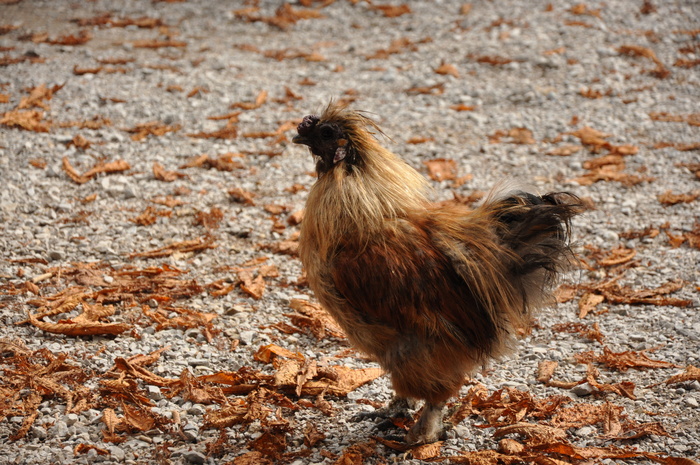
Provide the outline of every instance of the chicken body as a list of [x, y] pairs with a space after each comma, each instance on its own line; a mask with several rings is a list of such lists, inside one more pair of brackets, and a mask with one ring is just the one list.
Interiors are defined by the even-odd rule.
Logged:
[[354, 346], [373, 357], [389, 373], [396, 396], [427, 401], [420, 419], [407, 435], [407, 442], [421, 443], [437, 441], [442, 425], [442, 407], [463, 385], [465, 375], [492, 358], [502, 356], [515, 329], [528, 325], [532, 311], [546, 300], [552, 280], [566, 262], [568, 221], [578, 210], [575, 197], [568, 194], [551, 194], [541, 197], [521, 192], [494, 196], [474, 211], [460, 205], [434, 205], [426, 199], [426, 178], [379, 144], [370, 131], [380, 131], [376, 124], [359, 113], [331, 104], [320, 117], [307, 115], [299, 126], [294, 142], [307, 145], [317, 158], [318, 179], [309, 193], [300, 239], [300, 254], [311, 288], [321, 303], [339, 323]]

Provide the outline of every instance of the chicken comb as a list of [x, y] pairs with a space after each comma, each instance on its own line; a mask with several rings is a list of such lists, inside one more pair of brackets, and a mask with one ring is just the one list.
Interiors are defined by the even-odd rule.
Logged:
[[303, 118], [302, 122], [298, 125], [297, 129], [298, 135], [304, 136], [308, 134], [311, 130], [318, 122], [320, 119], [320, 117], [316, 115], [308, 115]]

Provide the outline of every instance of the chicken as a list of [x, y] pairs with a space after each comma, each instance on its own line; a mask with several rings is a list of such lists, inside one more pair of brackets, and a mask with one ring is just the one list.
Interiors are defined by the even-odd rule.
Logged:
[[448, 399], [457, 394], [468, 373], [507, 352], [514, 332], [530, 323], [532, 311], [550, 301], [552, 283], [569, 262], [568, 244], [570, 219], [580, 211], [577, 197], [567, 193], [553, 193], [541, 196], [519, 191], [492, 193], [483, 205], [473, 210], [459, 204], [432, 204], [427, 197], [427, 180], [414, 169], [380, 144], [373, 134], [382, 133], [377, 124], [361, 113], [331, 102], [321, 116], [309, 115], [299, 124], [293, 143], [307, 145], [316, 160], [317, 180], [309, 192], [300, 238], [300, 256], [313, 293], [344, 330], [353, 346], [373, 357], [390, 376], [397, 399], [424, 399], [422, 414], [405, 438], [408, 443], [429, 443], [438, 439], [442, 431], [443, 407]]

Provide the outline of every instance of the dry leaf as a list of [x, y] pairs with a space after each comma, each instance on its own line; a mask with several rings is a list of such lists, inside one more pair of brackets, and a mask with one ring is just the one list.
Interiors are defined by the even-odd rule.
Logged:
[[671, 376], [670, 378], [665, 381], [665, 384], [673, 384], [682, 383], [690, 381], [700, 381], [700, 368], [690, 365], [686, 367], [684, 372], [676, 375]]
[[597, 307], [597, 305], [604, 301], [606, 299], [601, 295], [590, 292], [586, 292], [580, 299], [578, 304], [579, 308], [579, 318], [585, 318], [587, 315], [589, 313]]
[[258, 274], [253, 280], [251, 273], [247, 270], [243, 270], [238, 273], [238, 277], [241, 281], [241, 290], [250, 296], [257, 300], [261, 299], [264, 293], [265, 287], [265, 283], [262, 275]]
[[154, 162], [152, 169], [153, 174], [155, 179], [160, 181], [167, 182], [172, 182], [178, 179], [178, 178], [187, 177], [187, 175], [173, 171], [168, 171], [158, 162]]
[[541, 361], [538, 365], [537, 374], [536, 378], [538, 382], [547, 383], [552, 377], [555, 371], [558, 366], [558, 362], [554, 361]]
[[457, 105], [452, 105], [449, 107], [453, 110], [461, 112], [464, 111], [472, 111], [476, 109], [476, 107], [474, 106], [463, 104], [455, 104]]
[[402, 16], [402, 15], [411, 13], [412, 11], [409, 6], [405, 4], [399, 5], [371, 5], [370, 7], [371, 9], [381, 11], [385, 17], [390, 18]]
[[245, 204], [250, 206], [254, 206], [255, 204], [254, 200], [255, 194], [248, 191], [246, 191], [239, 187], [229, 189], [228, 193], [232, 198], [236, 202]]
[[455, 160], [443, 158], [438, 158], [422, 162], [427, 168], [429, 177], [435, 181], [454, 180], [457, 175], [457, 164]]
[[155, 121], [149, 122], [140, 124], [131, 129], [127, 129], [126, 131], [133, 134], [130, 138], [134, 141], [139, 141], [144, 140], [148, 135], [157, 136], [161, 136], [169, 132], [175, 132], [180, 130], [181, 126], [179, 125], [168, 125]]
[[644, 368], [665, 368], [678, 367], [678, 365], [668, 362], [650, 359], [644, 352], [626, 351], [617, 353], [613, 352], [607, 347], [603, 347], [603, 354], [597, 355], [590, 351], [574, 355], [578, 363], [588, 363], [595, 362], [603, 364], [616, 370], [624, 372], [631, 368], [639, 369]]
[[434, 70], [437, 74], [454, 76], [455, 78], [459, 78], [459, 73], [457, 69], [454, 65], [448, 64], [443, 62], [439, 67]]
[[185, 254], [202, 251], [208, 249], [217, 248], [213, 238], [205, 237], [196, 239], [176, 242], [170, 245], [145, 252], [131, 253], [128, 258], [157, 258], [170, 256], [174, 254]]
[[578, 145], [566, 145], [561, 147], [553, 148], [547, 152], [548, 155], [559, 156], [569, 156], [579, 151], [582, 147]]
[[292, 299], [290, 306], [296, 313], [284, 315], [290, 318], [293, 324], [299, 328], [308, 328], [315, 337], [320, 340], [328, 336], [340, 339], [345, 338], [344, 332], [327, 312], [319, 304], [300, 299]]
[[280, 357], [300, 361], [304, 361], [304, 356], [298, 352], [294, 352], [274, 344], [268, 344], [260, 347], [254, 355], [255, 360], [265, 363], [271, 363], [275, 358]]
[[43, 112], [36, 110], [10, 110], [12, 111], [5, 112], [0, 119], [0, 124], [12, 128], [14, 127], [30, 131], [39, 132], [49, 132], [50, 127], [50, 123], [46, 122], [43, 122], [44, 114]]
[[694, 191], [690, 193], [680, 194], [674, 194], [669, 190], [661, 194], [657, 197], [660, 203], [667, 205], [674, 205], [680, 203], [689, 203], [695, 201], [700, 195], [700, 191]]

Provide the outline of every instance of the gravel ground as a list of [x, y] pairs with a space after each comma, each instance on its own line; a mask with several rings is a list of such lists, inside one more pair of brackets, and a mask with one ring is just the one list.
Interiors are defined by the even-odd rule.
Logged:
[[[281, 23], [277, 2], [36, 1], [0, 2], [0, 252], [0, 312], [4, 378], [13, 374], [8, 341], [21, 340], [29, 352], [46, 349], [89, 375], [84, 385], [97, 394], [115, 361], [169, 347], [148, 369], [160, 376], [176, 379], [186, 367], [196, 376], [250, 368], [273, 375], [273, 366], [252, 358], [260, 346], [273, 343], [302, 354], [309, 360], [361, 369], [375, 365], [350, 351], [342, 340], [280, 331], [293, 299], [314, 299], [301, 280], [301, 264], [293, 255], [278, 253], [280, 242], [293, 239], [298, 227], [286, 218], [303, 208], [314, 164], [306, 149], [289, 143], [299, 118], [322, 109], [331, 98], [352, 100], [352, 106], [372, 113], [390, 138], [384, 142], [427, 176], [425, 160], [454, 159], [457, 179], [433, 180], [436, 201], [483, 191], [508, 177], [542, 190], [570, 190], [595, 207], [574, 221], [575, 250], [592, 266], [572, 273], [566, 281], [578, 287], [615, 278], [620, 285], [641, 291], [680, 281], [682, 287], [666, 297], [686, 301], [683, 305], [603, 301], [583, 319], [579, 319], [581, 295], [542, 312], [532, 333], [520, 340], [517, 353], [474, 376], [490, 392], [510, 386], [538, 396], [566, 395], [576, 403], [615, 403], [633, 422], [660, 422], [669, 436], [651, 434], [625, 441], [605, 439], [600, 423], [569, 429], [568, 440], [577, 446], [629, 446], [642, 451], [696, 459], [700, 453], [700, 380], [665, 385], [668, 378], [700, 363], [700, 253], [698, 246], [700, 175], [698, 102], [700, 98], [698, 1], [522, 2], [407, 1], [410, 12], [396, 16], [367, 2], [301, 2], [292, 6], [300, 15]], [[104, 442], [104, 410], [98, 406], [69, 413], [64, 398], [45, 385], [32, 426], [21, 440], [11, 440], [29, 413], [15, 410], [0, 422], [0, 463], [226, 463], [250, 451], [251, 440], [265, 436], [260, 421], [227, 427], [225, 451], [213, 455], [207, 448], [219, 432], [202, 427], [209, 405], [163, 395], [160, 386], [140, 380], [139, 389], [151, 398], [153, 413], [181, 422], [179, 436], [157, 429], [123, 435], [124, 442]], [[169, 308], [166, 319], [175, 319], [188, 310], [216, 315], [209, 325], [169, 326], [136, 314], [141, 305], [118, 302], [109, 322], [134, 325], [118, 336], [71, 336], [55, 334], [23, 322], [28, 312], [38, 312], [35, 301], [81, 284], [70, 277], [77, 264], [92, 264], [92, 291], [106, 288], [122, 270], [182, 270], [174, 279], [202, 286], [173, 303], [155, 298], [144, 301], [149, 309]], [[386, 402], [392, 394], [387, 378], [381, 376], [344, 396], [326, 398], [332, 417], [315, 407], [288, 411], [287, 451], [301, 450], [309, 424], [325, 435], [305, 456], [277, 458], [294, 463], [333, 463], [350, 445], [364, 443], [377, 432], [369, 422], [350, 422], [352, 415], [374, 408], [356, 399]], [[634, 382], [636, 400], [611, 393], [595, 394], [589, 383], [569, 389], [544, 385], [535, 379], [540, 361], [559, 361], [556, 378], [576, 381], [587, 371], [573, 356], [591, 350], [601, 354], [603, 344], [614, 352], [639, 351], [674, 366], [618, 372], [600, 363], [598, 382]], [[481, 420], [471, 416], [451, 430], [440, 455], [447, 457], [497, 447], [492, 428], [473, 428]], [[264, 278], [268, 287], [259, 300], [237, 287], [241, 268], [263, 260], [278, 271]], [[217, 246], [152, 258], [131, 255], [201, 238]], [[591, 183], [590, 160], [622, 152], [607, 180]], [[562, 323], [598, 324], [603, 343], [553, 328]], [[182, 166], [202, 155], [229, 162], [230, 171]], [[382, 445], [367, 460], [420, 462]], [[606, 267], [595, 258], [618, 247], [635, 257]], [[35, 130], [23, 130], [8, 115], [18, 109], [34, 113]], [[129, 164], [126, 170], [84, 175], [94, 165], [122, 160]], [[574, 132], [586, 126], [606, 134], [583, 145]], [[672, 206], [658, 199], [667, 191], [688, 196]], [[80, 311], [44, 317], [46, 323], [76, 317]], [[548, 155], [571, 145], [580, 147], [568, 156]], [[33, 100], [29, 93], [43, 85], [48, 91]], [[254, 200], [240, 202], [240, 192], [253, 193]], [[70, 178], [64, 159], [79, 173]], [[217, 297], [211, 290], [235, 285]], [[216, 137], [197, 137], [227, 128]]]

